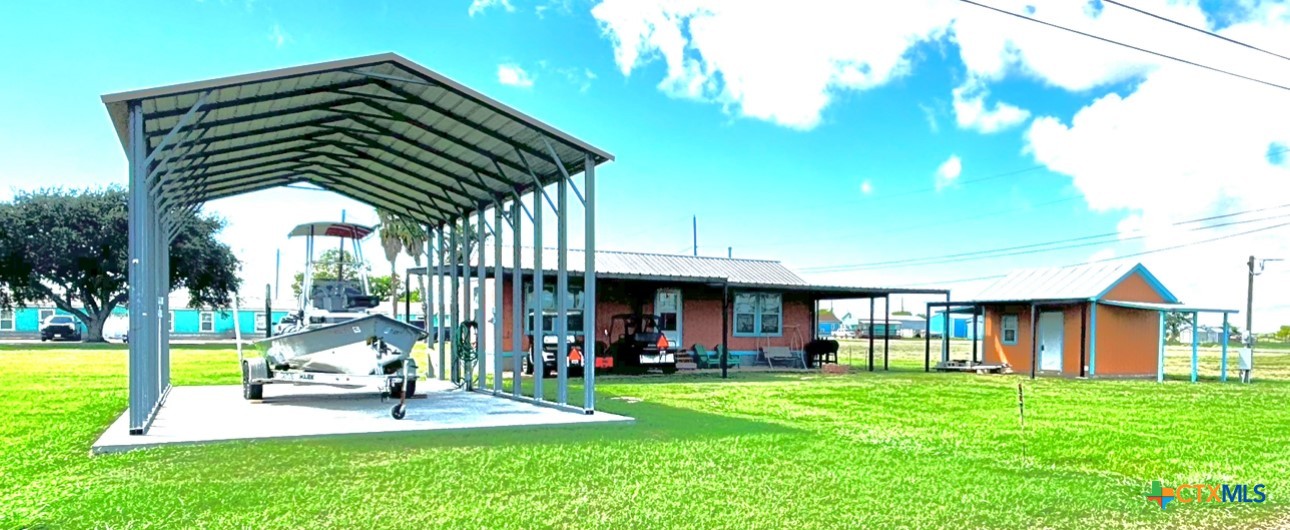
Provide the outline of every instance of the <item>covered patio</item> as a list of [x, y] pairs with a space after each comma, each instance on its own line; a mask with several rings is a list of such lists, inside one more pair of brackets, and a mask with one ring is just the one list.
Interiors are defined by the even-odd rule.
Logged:
[[[129, 435], [145, 435], [172, 392], [168, 332], [169, 250], [184, 218], [208, 201], [294, 184], [307, 184], [357, 200], [423, 224], [432, 242], [427, 250], [437, 267], [460, 261], [461, 242], [469, 240], [482, 252], [490, 235], [496, 260], [502, 260], [502, 235], [508, 228], [518, 257], [526, 218], [534, 246], [542, 247], [544, 212], [554, 213], [557, 232], [556, 283], [568, 282], [568, 221], [577, 212], [584, 217], [586, 248], [595, 250], [595, 168], [614, 156], [396, 54], [383, 54], [107, 95], [102, 98], [129, 161], [129, 405], [126, 426]], [[451, 325], [472, 319], [482, 323], [490, 312], [482, 293], [460, 288], [473, 272], [466, 266], [442, 275], [453, 283], [432, 302], [439, 308], [451, 305]], [[572, 407], [564, 369], [556, 379], [557, 399], [544, 400], [540, 377], [532, 395], [522, 395], [518, 386], [511, 398], [579, 414], [595, 411], [595, 372], [586, 369], [582, 403]], [[456, 374], [481, 392], [502, 395], [498, 386], [485, 390], [483, 362], [476, 373]], [[445, 343], [440, 339], [435, 377], [448, 379]], [[595, 264], [588, 259], [584, 282], [589, 294], [595, 291]], [[554, 331], [561, 333], [568, 322], [563, 306]], [[531, 278], [539, 287], [545, 276], [540, 262]], [[582, 174], [583, 189], [578, 188], [571, 177]], [[500, 307], [490, 311], [500, 321]], [[569, 199], [571, 188], [579, 205]]]

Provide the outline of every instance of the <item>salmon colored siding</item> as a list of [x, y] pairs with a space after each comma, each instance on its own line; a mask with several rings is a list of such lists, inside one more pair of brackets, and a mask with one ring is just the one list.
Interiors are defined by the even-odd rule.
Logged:
[[[1030, 372], [1032, 357], [1038, 353], [1032, 350], [1032, 339], [1029, 305], [1002, 305], [985, 307], [984, 362], [993, 364], [1008, 363], [1015, 372]], [[1077, 305], [1039, 307], [1038, 313], [1063, 312], [1062, 374], [1076, 376], [1080, 374], [1081, 330], [1081, 305]], [[1002, 318], [1003, 314], [1016, 314], [1018, 318], [1018, 332], [1016, 344], [1010, 345], [1002, 343]]]
[[1158, 290], [1150, 284], [1140, 272], [1135, 272], [1114, 286], [1103, 298], [1108, 300], [1159, 303], [1166, 301]]
[[1097, 311], [1097, 323], [1096, 376], [1119, 377], [1155, 377], [1157, 369], [1159, 340], [1159, 313], [1151, 311], [1099, 305]]
[[[617, 337], [610, 337], [611, 318], [615, 315], [633, 312], [633, 301], [646, 313], [652, 313], [655, 293], [659, 288], [681, 288], [682, 308], [682, 338], [687, 349], [697, 342], [711, 348], [721, 343], [722, 332], [721, 290], [702, 286], [671, 286], [649, 283], [602, 279], [597, 283], [596, 340], [608, 343]], [[811, 299], [802, 295], [784, 294], [782, 300], [783, 334], [776, 337], [733, 337], [733, 313], [729, 319], [730, 333], [728, 344], [732, 351], [755, 350], [760, 346], [788, 346], [793, 336], [795, 327], [803, 342], [812, 339]], [[511, 313], [512, 309], [511, 281], [507, 278], [504, 282], [503, 309], [503, 348], [509, 352], [512, 347]], [[527, 350], [530, 340], [525, 336], [522, 344]], [[733, 312], [733, 296], [737, 291], [732, 289], [731, 294]], [[614, 330], [615, 335], [622, 330]]]

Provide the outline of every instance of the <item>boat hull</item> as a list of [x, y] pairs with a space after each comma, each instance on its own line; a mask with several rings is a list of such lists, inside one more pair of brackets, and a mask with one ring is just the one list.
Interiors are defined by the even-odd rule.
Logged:
[[368, 315], [348, 321], [308, 328], [257, 341], [253, 343], [272, 367], [313, 372], [358, 375], [370, 375], [383, 373], [383, 368], [390, 363], [407, 359], [415, 343], [426, 334], [422, 329], [383, 315]]

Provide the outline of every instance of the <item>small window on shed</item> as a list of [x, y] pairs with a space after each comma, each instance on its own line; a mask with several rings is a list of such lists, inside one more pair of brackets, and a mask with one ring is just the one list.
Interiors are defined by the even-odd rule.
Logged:
[[1003, 315], [1001, 322], [1001, 335], [1004, 344], [1016, 344], [1017, 340], [1018, 326], [1018, 315]]

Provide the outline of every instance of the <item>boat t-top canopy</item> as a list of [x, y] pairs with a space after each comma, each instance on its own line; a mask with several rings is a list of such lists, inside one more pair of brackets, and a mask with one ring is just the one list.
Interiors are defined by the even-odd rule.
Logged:
[[[524, 213], [529, 219], [536, 245], [540, 247], [544, 203], [554, 210], [560, 234], [568, 232], [567, 188], [572, 188], [584, 211], [587, 246], [594, 249], [594, 169], [614, 157], [605, 151], [396, 54], [387, 53], [101, 96], [129, 162], [129, 249], [130, 359], [129, 426], [132, 434], [144, 434], [170, 389], [167, 323], [170, 243], [204, 202], [292, 184], [306, 184], [337, 193], [425, 226], [428, 233], [437, 233], [442, 255], [445, 235], [482, 245], [490, 232], [500, 254], [502, 231], [509, 227], [517, 246]], [[356, 227], [324, 222], [324, 235], [352, 236]], [[593, 372], [587, 371], [586, 410], [594, 407]], [[566, 405], [567, 380], [561, 375], [557, 404]], [[474, 320], [485, 321], [482, 288]], [[581, 173], [585, 194], [571, 181]], [[552, 185], [558, 189], [553, 199], [543, 188]], [[540, 383], [532, 400], [542, 400]], [[567, 240], [561, 235], [560, 247], [567, 252]], [[479, 229], [473, 235], [466, 232], [472, 223]], [[477, 378], [484, 381], [483, 362]]]
[[359, 239], [363, 239], [375, 230], [371, 227], [351, 223], [331, 222], [315, 222], [302, 224], [296, 227], [289, 233], [287, 237], [316, 236], [322, 236]]

